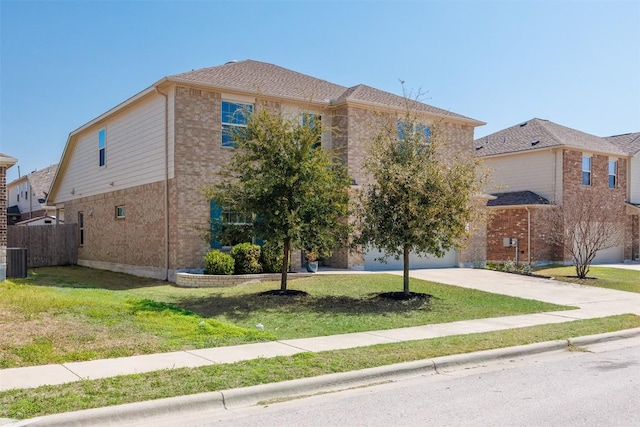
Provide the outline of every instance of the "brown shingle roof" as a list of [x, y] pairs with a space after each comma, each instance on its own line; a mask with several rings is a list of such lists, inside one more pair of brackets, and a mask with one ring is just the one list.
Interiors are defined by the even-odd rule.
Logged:
[[624, 151], [629, 154], [634, 155], [640, 151], [640, 131], [635, 133], [629, 133], [625, 134], [606, 137], [605, 139], [611, 143], [617, 146]]
[[58, 163], [28, 174], [27, 177], [36, 201], [41, 204], [45, 203], [54, 177], [58, 167]]
[[514, 192], [508, 192], [491, 194], [496, 198], [488, 201], [487, 206], [510, 206], [533, 205], [550, 205], [549, 201], [545, 198], [531, 191], [518, 191]]
[[623, 151], [615, 145], [605, 139], [557, 124], [547, 120], [535, 118], [530, 120], [475, 140], [476, 152], [479, 157], [536, 150], [544, 148], [566, 146], [589, 151], [604, 152], [612, 154], [625, 155]]
[[246, 92], [259, 93], [275, 96], [308, 100], [323, 101], [338, 98], [347, 88], [275, 65], [252, 60], [243, 60], [245, 61], [230, 62], [223, 65], [205, 68], [171, 76], [168, 79], [176, 79], [233, 89]]
[[[223, 65], [196, 70], [171, 76], [167, 79], [208, 85], [251, 93], [260, 93], [264, 95], [336, 104], [351, 101], [359, 101], [400, 108], [406, 108], [406, 98], [361, 84], [349, 88], [271, 64], [252, 60], [228, 62]], [[473, 119], [419, 102], [414, 101], [410, 103], [413, 109], [439, 116], [460, 119], [473, 122], [477, 125], [484, 123]]]

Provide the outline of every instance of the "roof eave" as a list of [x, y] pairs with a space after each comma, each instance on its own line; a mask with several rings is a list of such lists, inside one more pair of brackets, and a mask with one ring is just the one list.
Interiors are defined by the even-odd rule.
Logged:
[[477, 157], [488, 158], [502, 157], [512, 155], [522, 154], [531, 152], [552, 151], [560, 149], [568, 149], [602, 155], [628, 158], [633, 157], [628, 154], [621, 151], [617, 152], [609, 151], [604, 151], [588, 149], [562, 144], [564, 145], [559, 145], [535, 148], [531, 148], [527, 149], [493, 154], [487, 154], [485, 155], [479, 154], [479, 150], [476, 150]]

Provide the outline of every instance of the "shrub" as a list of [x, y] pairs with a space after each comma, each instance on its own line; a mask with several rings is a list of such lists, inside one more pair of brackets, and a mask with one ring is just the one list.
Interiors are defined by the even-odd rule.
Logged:
[[234, 266], [235, 262], [233, 258], [228, 254], [222, 252], [218, 250], [212, 250], [204, 256], [205, 267], [204, 274], [221, 275], [232, 275], [234, 272]]
[[235, 262], [235, 274], [253, 274], [262, 272], [262, 267], [260, 263], [260, 259], [261, 249], [259, 245], [248, 243], [241, 243], [236, 245], [231, 249], [230, 254], [233, 258]]
[[269, 273], [277, 273], [281, 272], [283, 255], [283, 248], [281, 244], [266, 242], [261, 249], [261, 256], [260, 260], [263, 268], [263, 271]]

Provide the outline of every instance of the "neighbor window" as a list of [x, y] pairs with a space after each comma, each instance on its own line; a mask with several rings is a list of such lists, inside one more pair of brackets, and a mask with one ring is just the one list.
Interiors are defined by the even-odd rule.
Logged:
[[121, 219], [125, 218], [125, 206], [116, 206], [115, 210], [115, 214], [116, 218]]
[[591, 157], [586, 157], [586, 156], [582, 158], [582, 184], [586, 186], [590, 186], [591, 184], [591, 179], [592, 161]]
[[609, 188], [616, 188], [617, 183], [616, 179], [617, 175], [617, 161], [612, 161], [611, 159], [608, 163], [608, 184]]
[[78, 212], [78, 230], [79, 244], [81, 247], [84, 243], [84, 213], [82, 212]]
[[248, 122], [248, 115], [253, 112], [253, 105], [226, 101], [222, 101], [221, 104], [222, 139], [222, 147], [234, 147], [235, 145], [233, 141], [233, 131], [240, 127], [246, 127]]
[[103, 168], [106, 164], [106, 129], [101, 129], [98, 134], [99, 157], [99, 166]]

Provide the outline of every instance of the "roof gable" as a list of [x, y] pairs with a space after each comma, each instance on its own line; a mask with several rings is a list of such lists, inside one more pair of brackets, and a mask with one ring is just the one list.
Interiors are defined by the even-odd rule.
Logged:
[[258, 93], [273, 96], [313, 101], [327, 102], [338, 97], [345, 91], [346, 87], [335, 84], [272, 64], [251, 60], [229, 62], [222, 65], [195, 70], [170, 76], [167, 79], [208, 85], [246, 92]]
[[624, 151], [605, 139], [570, 128], [542, 119], [535, 118], [530, 120], [475, 140], [476, 152], [479, 157], [536, 150], [554, 147], [569, 147], [587, 151], [604, 152], [617, 155], [627, 155]]

